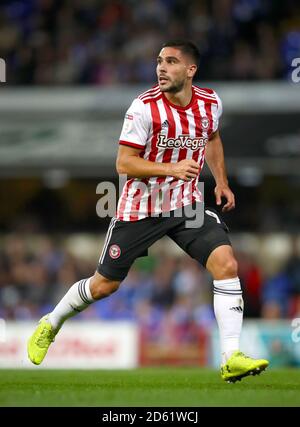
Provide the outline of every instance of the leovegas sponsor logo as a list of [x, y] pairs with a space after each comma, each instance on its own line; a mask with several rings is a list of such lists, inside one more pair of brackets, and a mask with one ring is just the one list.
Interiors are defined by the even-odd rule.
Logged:
[[208, 141], [208, 137], [198, 137], [192, 138], [188, 135], [180, 135], [176, 138], [167, 138], [166, 135], [159, 134], [158, 137], [157, 146], [161, 148], [189, 148], [192, 150], [197, 150], [200, 148], [205, 147]]

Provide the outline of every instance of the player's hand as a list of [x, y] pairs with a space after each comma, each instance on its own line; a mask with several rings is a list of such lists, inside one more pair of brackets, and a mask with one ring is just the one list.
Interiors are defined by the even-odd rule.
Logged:
[[171, 170], [171, 175], [178, 179], [181, 179], [185, 181], [190, 181], [190, 180], [195, 178], [199, 175], [200, 171], [200, 167], [198, 163], [192, 159], [186, 159], [182, 160], [177, 163], [172, 163], [170, 164]]
[[222, 185], [217, 185], [214, 190], [216, 199], [216, 204], [220, 206], [222, 202], [222, 197], [224, 197], [227, 201], [225, 205], [223, 206], [222, 211], [222, 212], [226, 212], [231, 210], [235, 208], [235, 197], [233, 193], [229, 187], [225, 185], [221, 186]]

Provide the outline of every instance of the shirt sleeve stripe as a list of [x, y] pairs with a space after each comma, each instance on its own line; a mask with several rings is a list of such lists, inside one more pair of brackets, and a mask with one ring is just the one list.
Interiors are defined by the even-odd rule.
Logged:
[[131, 147], [143, 149], [145, 147], [142, 145], [126, 141], [120, 140], [119, 143], [121, 145], [131, 146]]

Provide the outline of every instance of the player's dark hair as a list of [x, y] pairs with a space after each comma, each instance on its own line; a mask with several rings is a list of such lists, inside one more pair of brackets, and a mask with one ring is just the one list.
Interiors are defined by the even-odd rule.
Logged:
[[198, 66], [200, 59], [200, 54], [199, 50], [196, 45], [192, 42], [188, 40], [180, 39], [173, 39], [175, 40], [170, 40], [164, 43], [162, 47], [162, 48], [169, 47], [174, 47], [178, 48], [181, 52], [192, 57], [195, 62], [196, 65]]

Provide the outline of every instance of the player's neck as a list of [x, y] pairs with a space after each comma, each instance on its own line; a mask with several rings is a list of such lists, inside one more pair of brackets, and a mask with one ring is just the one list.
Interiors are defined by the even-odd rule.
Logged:
[[180, 107], [185, 107], [190, 104], [193, 94], [192, 88], [191, 86], [187, 88], [185, 88], [181, 91], [176, 93], [166, 92], [164, 94], [168, 101], [171, 103]]

